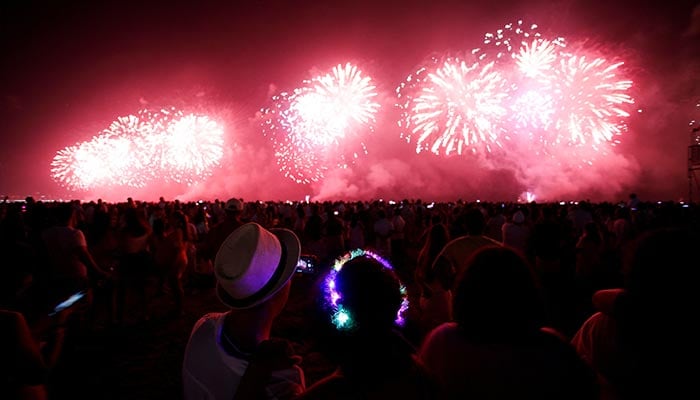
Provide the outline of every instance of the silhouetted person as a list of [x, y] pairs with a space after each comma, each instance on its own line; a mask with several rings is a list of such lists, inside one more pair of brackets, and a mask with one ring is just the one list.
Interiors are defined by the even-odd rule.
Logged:
[[201, 242], [197, 250], [203, 258], [213, 261], [221, 245], [229, 235], [244, 223], [241, 218], [243, 213], [244, 205], [242, 201], [236, 198], [230, 198], [225, 204], [224, 208], [225, 216], [223, 220], [210, 228], [205, 240]]
[[449, 284], [450, 288], [454, 288], [454, 281], [456, 276], [460, 275], [466, 266], [466, 263], [470, 256], [479, 249], [486, 246], [500, 246], [502, 242], [498, 242], [484, 235], [484, 231], [486, 223], [485, 218], [481, 211], [476, 208], [466, 208], [460, 214], [458, 220], [459, 230], [465, 230], [467, 234], [453, 239], [445, 246], [438, 256], [433, 265], [433, 272], [438, 275], [444, 277]]
[[94, 280], [107, 278], [108, 274], [99, 267], [88, 250], [87, 243], [84, 233], [75, 227], [76, 220], [75, 211], [71, 203], [60, 203], [54, 209], [55, 225], [44, 230], [41, 234], [44, 256], [48, 262], [50, 282], [54, 300], [62, 300], [75, 293], [82, 290], [87, 291], [88, 303], [91, 303], [91, 277]]
[[305, 387], [304, 373], [298, 365], [300, 358], [292, 356], [290, 347], [286, 342], [273, 339], [271, 333], [273, 322], [282, 311], [288, 299], [292, 277], [295, 272], [300, 253], [299, 239], [292, 231], [285, 229], [267, 230], [253, 222], [242, 225], [225, 240], [215, 258], [214, 268], [217, 281], [216, 292], [220, 301], [230, 309], [224, 313], [211, 313], [204, 316], [195, 324], [186, 347], [182, 372], [185, 399], [220, 399], [251, 398], [291, 399], [303, 391]]
[[545, 311], [534, 274], [522, 255], [507, 247], [490, 246], [479, 249], [470, 257], [463, 273], [458, 280], [454, 295], [454, 321], [440, 325], [426, 336], [419, 354], [426, 367], [437, 379], [449, 399], [597, 399], [598, 389], [595, 374], [579, 357], [571, 345], [559, 334], [545, 325]]
[[21, 313], [13, 311], [0, 309], [0, 393], [3, 399], [14, 400], [43, 400], [48, 399], [47, 383], [48, 383], [49, 368], [42, 355], [38, 344], [32, 335], [29, 325]]
[[700, 294], [698, 290], [697, 247], [700, 240], [697, 235], [682, 229], [661, 229], [645, 233], [634, 244], [625, 261], [626, 278], [624, 289], [609, 289], [596, 292], [593, 298], [593, 305], [599, 310], [584, 323], [575, 335], [572, 342], [580, 353], [605, 380], [605, 393], [612, 398], [623, 399], [654, 398], [698, 398], [700, 394], [697, 384], [697, 358], [700, 354], [697, 338], [696, 317], [700, 303]]
[[451, 288], [453, 276], [440, 274], [433, 269], [434, 262], [444, 247], [449, 241], [449, 235], [446, 225], [439, 223], [432, 225], [428, 232], [425, 242], [419, 251], [415, 273], [415, 283], [418, 289], [417, 304], [412, 303], [412, 307], [418, 308], [419, 329], [421, 336], [440, 324], [452, 320], [452, 295]]
[[[316, 382], [299, 399], [379, 399], [396, 398], [405, 399], [435, 399], [437, 394], [435, 384], [417, 360], [413, 346], [400, 334], [395, 325], [403, 299], [398, 278], [394, 272], [372, 257], [364, 254], [347, 261], [336, 275], [334, 287], [339, 295], [338, 307], [348, 318], [335, 318], [339, 330], [324, 336], [325, 345], [332, 348], [332, 357], [339, 363], [336, 372]], [[327, 315], [329, 321], [335, 317]]]

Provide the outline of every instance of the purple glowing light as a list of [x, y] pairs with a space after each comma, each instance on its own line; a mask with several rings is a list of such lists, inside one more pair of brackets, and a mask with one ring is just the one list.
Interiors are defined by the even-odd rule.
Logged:
[[[336, 278], [345, 263], [357, 257], [364, 256], [368, 256], [379, 262], [387, 269], [393, 270], [392, 266], [387, 260], [375, 253], [369, 250], [355, 249], [336, 259], [324, 282], [323, 286], [326, 303], [330, 310], [330, 318], [333, 324], [339, 329], [348, 329], [352, 327], [354, 323], [351, 316], [348, 311], [338, 304], [338, 300], [342, 298], [342, 293], [337, 291]], [[401, 284], [400, 289], [402, 296], [402, 302], [395, 321], [396, 325], [401, 326], [405, 325], [404, 313], [408, 309], [409, 303], [407, 293], [405, 286]]]

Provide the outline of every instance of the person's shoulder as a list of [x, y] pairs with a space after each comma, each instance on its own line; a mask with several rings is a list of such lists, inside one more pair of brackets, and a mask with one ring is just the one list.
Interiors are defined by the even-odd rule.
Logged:
[[465, 235], [453, 239], [446, 244], [441, 253], [446, 254], [451, 254], [454, 252], [460, 252], [466, 249], [473, 249], [473, 248], [487, 245], [502, 246], [502, 243], [483, 235]]
[[612, 316], [600, 311], [595, 313], [585, 320], [574, 334], [571, 340], [571, 344], [576, 348], [579, 353], [585, 353], [593, 347], [611, 341], [616, 336], [617, 326], [616, 320]]
[[425, 350], [425, 348], [434, 346], [442, 343], [451, 342], [458, 334], [459, 329], [457, 323], [453, 322], [446, 322], [439, 325], [426, 334], [422, 344], [421, 350]]
[[12, 310], [0, 309], [0, 323], [5, 330], [9, 327], [14, 327], [26, 324], [26, 321], [23, 315], [19, 312]]
[[568, 357], [579, 357], [576, 353], [576, 349], [569, 338], [557, 329], [549, 327], [544, 327], [539, 330], [538, 340], [534, 343], [539, 343], [539, 347], [547, 351], [551, 354], [556, 354], [559, 359], [564, 360]]
[[599, 328], [607, 326], [614, 325], [615, 321], [614, 317], [605, 312], [601, 311], [597, 311], [586, 319], [581, 326], [581, 329], [586, 329]]
[[484, 245], [502, 246], [504, 244], [503, 243], [494, 239], [484, 235], [480, 235], [479, 237], [478, 235], [478, 241], [479, 241]]
[[461, 236], [453, 239], [446, 243], [440, 251], [437, 256], [432, 265], [436, 265], [439, 261], [452, 263], [455, 257], [459, 255], [461, 249], [463, 249], [465, 236]]
[[329, 375], [317, 381], [298, 397], [298, 400], [324, 399], [337, 398], [342, 393], [351, 393], [354, 387], [340, 371], [337, 370]]
[[464, 242], [468, 240], [468, 236], [460, 236], [455, 238], [454, 238], [447, 242], [443, 248], [444, 249], [440, 252], [443, 253], [447, 253], [454, 250], [455, 248], [459, 248]]
[[192, 334], [199, 331], [206, 330], [212, 330], [217, 328], [218, 324], [222, 323], [225, 313], [221, 313], [211, 312], [213, 313], [208, 313], [199, 318], [192, 328]]
[[211, 313], [207, 313], [200, 317], [201, 318], [197, 321], [206, 322], [216, 322], [223, 318], [226, 314], [222, 312], [209, 312]]

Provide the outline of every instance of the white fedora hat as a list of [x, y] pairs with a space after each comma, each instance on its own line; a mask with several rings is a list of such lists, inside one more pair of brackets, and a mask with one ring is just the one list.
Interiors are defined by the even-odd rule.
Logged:
[[218, 297], [224, 304], [232, 308], [241, 309], [250, 308], [267, 300], [271, 297], [291, 279], [295, 272], [300, 254], [300, 240], [290, 229], [275, 229], [267, 230], [257, 223], [250, 222], [241, 226], [229, 235], [220, 247], [215, 257], [214, 268], [217, 281], [216, 292]]

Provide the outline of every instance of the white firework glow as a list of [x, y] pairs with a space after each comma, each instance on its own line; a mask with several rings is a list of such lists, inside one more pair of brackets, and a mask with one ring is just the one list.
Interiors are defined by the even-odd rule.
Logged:
[[397, 90], [398, 99], [407, 99], [398, 105], [403, 109], [403, 117], [399, 124], [407, 141], [416, 140], [416, 152], [427, 150], [435, 154], [443, 153], [448, 155], [454, 152], [461, 155], [468, 148], [475, 153], [480, 145], [489, 150], [492, 144], [498, 144], [500, 128], [497, 122], [507, 114], [504, 102], [507, 96], [505, 80], [491, 62], [482, 67], [476, 62], [469, 63], [459, 58], [448, 58], [440, 63], [435, 62], [438, 66], [432, 69], [424, 66], [407, 79]]
[[273, 106], [262, 110], [263, 118], [262, 126], [264, 134], [270, 137], [273, 143], [280, 170], [284, 175], [299, 183], [308, 183], [321, 179], [325, 170], [333, 166], [344, 167], [368, 151], [362, 140], [362, 135], [367, 132], [373, 132], [376, 114], [381, 105], [376, 101], [377, 94], [376, 88], [371, 79], [363, 74], [357, 66], [349, 64], [335, 66], [330, 73], [304, 81], [304, 86], [296, 89], [291, 93], [284, 92], [273, 96]]
[[187, 115], [172, 109], [153, 112], [144, 109], [136, 115], [118, 117], [110, 126], [92, 139], [58, 151], [53, 160], [51, 172], [54, 179], [61, 184], [72, 189], [95, 189], [120, 186], [140, 188], [156, 180], [174, 181], [181, 183], [192, 184], [211, 174], [211, 169], [218, 164], [222, 157], [223, 127], [205, 116]]

